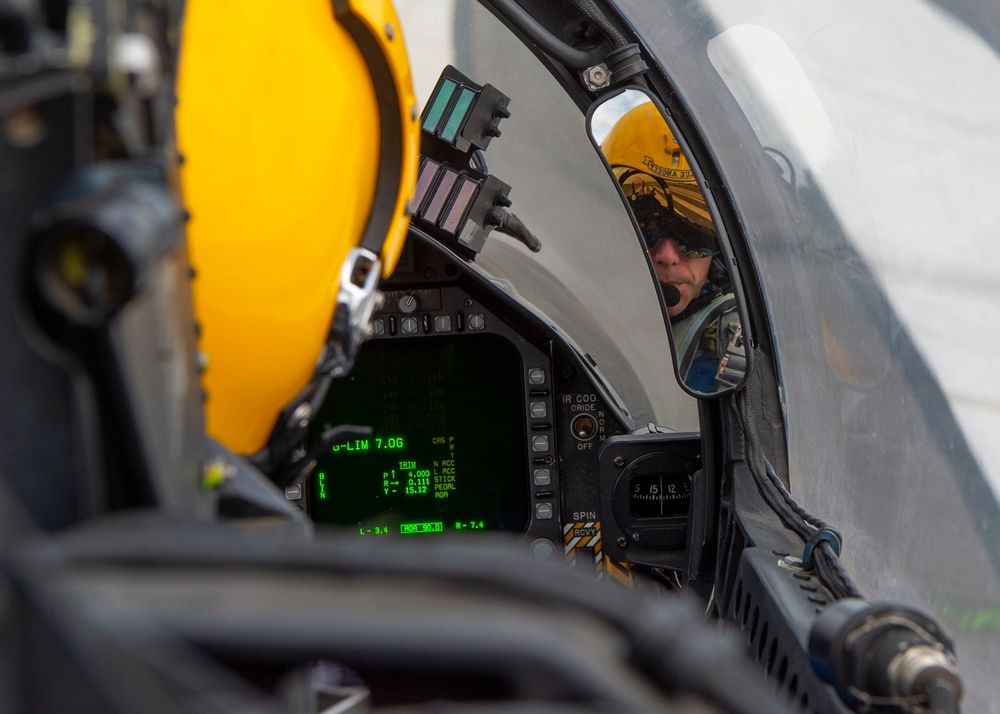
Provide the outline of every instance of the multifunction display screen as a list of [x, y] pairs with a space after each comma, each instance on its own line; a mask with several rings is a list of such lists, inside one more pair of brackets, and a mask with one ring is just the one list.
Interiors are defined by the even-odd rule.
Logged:
[[333, 445], [320, 460], [311, 481], [310, 510], [316, 523], [347, 527], [360, 536], [423, 536], [452, 531], [499, 530], [519, 532], [527, 527], [529, 512], [521, 357], [510, 341], [495, 335], [470, 335], [450, 338], [404, 339], [366, 342], [350, 375], [334, 381], [313, 426], [314, 435], [337, 424], [371, 426], [372, 435]]

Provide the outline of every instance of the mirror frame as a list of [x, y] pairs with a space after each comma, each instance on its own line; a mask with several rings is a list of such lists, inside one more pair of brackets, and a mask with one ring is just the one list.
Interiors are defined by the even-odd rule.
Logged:
[[[698, 399], [716, 399], [741, 390], [749, 379], [755, 366], [753, 333], [741, 277], [736, 259], [729, 242], [729, 235], [713, 194], [708, 188], [700, 167], [694, 159], [688, 142], [660, 100], [647, 89], [633, 86], [626, 86], [601, 95], [588, 108], [586, 114], [586, 131], [621, 199], [632, 224], [635, 237], [642, 247], [651, 279], [655, 286], [671, 349], [671, 355], [675, 380], [684, 392]], [[656, 275], [652, 259], [646, 247], [639, 224], [619, 183], [592, 130], [594, 114], [609, 101], [627, 92], [637, 92], [644, 95], [654, 106], [669, 127], [693, 173], [698, 187], [705, 199], [708, 210], [716, 229], [720, 250], [731, 279], [733, 292], [742, 329], [745, 347], [746, 369], [742, 378], [737, 384], [708, 393], [692, 389], [682, 379], [679, 369], [679, 359], [666, 303]]]

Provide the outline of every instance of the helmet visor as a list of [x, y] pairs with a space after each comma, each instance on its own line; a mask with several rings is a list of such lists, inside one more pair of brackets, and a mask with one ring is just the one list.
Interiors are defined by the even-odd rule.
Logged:
[[688, 258], [713, 257], [719, 253], [718, 242], [710, 223], [706, 226], [689, 219], [685, 214], [685, 207], [703, 201], [697, 185], [679, 184], [672, 186], [662, 179], [628, 167], [613, 167], [639, 226], [647, 250], [651, 250], [662, 240], [671, 239], [677, 244], [679, 252]]

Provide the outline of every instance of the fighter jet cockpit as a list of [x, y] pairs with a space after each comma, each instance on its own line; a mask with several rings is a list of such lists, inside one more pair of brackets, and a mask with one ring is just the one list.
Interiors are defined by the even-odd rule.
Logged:
[[[281, 711], [296, 712], [663, 711], [957, 714], [994, 704], [987, 655], [995, 643], [998, 503], [945, 372], [943, 377], [879, 258], [899, 220], [872, 216], [857, 187], [872, 133], [843, 87], [808, 50], [851, 12], [700, 0], [682, 5], [624, 0], [480, 0], [240, 2], [106, 0], [0, 2], [0, 232], [0, 353], [9, 372], [0, 401], [0, 652], [0, 694], [19, 711]], [[911, 8], [914, 34], [942, 26]]]
[[[460, 10], [467, 37], [484, 39], [467, 57], [453, 57], [432, 80], [420, 114], [421, 154], [409, 235], [394, 274], [379, 285], [384, 296], [351, 374], [331, 380], [321, 399], [312, 398], [315, 417], [295, 468], [284, 468], [285, 493], [317, 526], [350, 529], [360, 538], [424, 540], [452, 532], [500, 531], [531, 552], [604, 577], [632, 581], [635, 568], [675, 567], [674, 575], [660, 576], [679, 582], [688, 547], [688, 511], [693, 492], [712, 480], [703, 469], [697, 402], [685, 391], [716, 396], [741, 385], [747, 374], [743, 327], [732, 291], [731, 253], [683, 152], [652, 95], [638, 88], [612, 92], [586, 116], [527, 47], [502, 30], [502, 21], [482, 7]], [[699, 358], [700, 384], [692, 372], [693, 354], [710, 340], [720, 353]], [[685, 252], [668, 269], [656, 254], [667, 244]], [[702, 320], [685, 332], [673, 326], [696, 312]], [[724, 299], [708, 278], [709, 265], [716, 281], [728, 287]], [[675, 367], [670, 342], [685, 343]]]

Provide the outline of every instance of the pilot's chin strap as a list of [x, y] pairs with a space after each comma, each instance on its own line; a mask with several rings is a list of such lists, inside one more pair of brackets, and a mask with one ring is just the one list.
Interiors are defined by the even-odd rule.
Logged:
[[381, 262], [377, 254], [363, 247], [356, 247], [349, 252], [341, 271], [340, 286], [327, 343], [318, 361], [313, 379], [281, 412], [266, 446], [251, 457], [251, 461], [273, 481], [282, 487], [301, 481], [309, 471], [319, 453], [337, 440], [370, 433], [370, 428], [362, 426], [342, 425], [326, 430], [316, 438], [309, 452], [303, 449], [311, 422], [318, 411], [332, 379], [347, 374], [352, 368], [360, 346], [371, 334], [370, 320], [373, 314], [384, 302], [383, 294], [376, 289], [381, 269]]
[[383, 303], [384, 299], [381, 292], [376, 289], [381, 269], [381, 262], [378, 255], [363, 247], [356, 247], [351, 250], [346, 258], [341, 272], [340, 287], [326, 347], [317, 365], [317, 375], [324, 377], [339, 377], [349, 372], [352, 367], [361, 343], [371, 335], [370, 321], [373, 314]]

